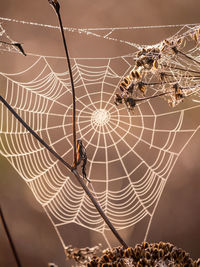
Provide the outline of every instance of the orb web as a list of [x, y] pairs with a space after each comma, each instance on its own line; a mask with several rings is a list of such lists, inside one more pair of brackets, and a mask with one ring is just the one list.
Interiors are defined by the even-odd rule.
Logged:
[[[117, 57], [118, 63], [125, 66], [123, 72], [118, 72], [114, 64], [116, 58], [93, 59], [72, 59], [73, 70], [76, 92], [77, 114], [77, 137], [82, 140], [86, 148], [88, 157], [87, 174], [92, 184], [91, 190], [99, 202], [102, 208], [118, 231], [133, 226], [148, 216], [149, 222], [144, 237], [146, 240], [153, 216], [162, 194], [163, 190], [177, 159], [199, 127], [199, 122], [189, 127], [187, 125], [191, 112], [199, 109], [199, 103], [190, 101], [190, 106], [181, 104], [173, 110], [160, 98], [139, 102], [134, 112], [129, 111], [125, 105], [115, 106], [114, 97], [122, 80], [132, 69], [136, 54]], [[100, 233], [105, 237], [107, 228], [104, 222], [81, 188], [71, 176], [70, 172], [62, 167], [49, 153], [46, 149], [33, 138], [6, 109], [1, 103], [1, 121], [0, 128], [1, 138], [0, 142], [2, 155], [6, 157], [29, 186], [37, 200], [44, 208], [53, 224], [61, 240], [64, 247], [66, 246], [60, 233], [60, 228], [72, 222]], [[32, 66], [19, 73], [12, 74], [0, 73], [4, 86], [4, 96], [9, 103], [28, 124], [64, 159], [70, 163], [72, 157], [72, 125], [71, 120], [72, 112], [70, 78], [68, 72], [58, 72], [52, 68], [49, 58], [53, 61], [54, 57], [49, 57], [34, 55], [36, 59]], [[169, 74], [185, 83], [185, 86], [195, 86], [196, 93], [199, 85], [197, 76], [192, 80], [180, 71], [186, 64], [195, 72], [199, 65], [195, 62], [188, 63], [188, 59], [184, 58], [179, 62], [175, 56], [167, 55], [165, 59]], [[161, 83], [157, 86], [152, 83], [148, 89], [152, 96], [167, 85]], [[198, 60], [199, 43], [187, 52]], [[195, 32], [196, 27], [181, 35], [185, 38]], [[155, 77], [153, 72], [145, 76], [148, 81], [154, 81]], [[23, 82], [23, 76], [29, 77], [28, 82]], [[178, 66], [179, 71], [174, 71], [174, 66]], [[180, 37], [175, 35], [174, 39]]]

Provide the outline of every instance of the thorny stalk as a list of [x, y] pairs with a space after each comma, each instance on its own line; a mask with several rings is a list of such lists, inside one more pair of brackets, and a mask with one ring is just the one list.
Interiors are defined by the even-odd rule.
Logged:
[[12, 252], [14, 256], [16, 263], [18, 267], [22, 267], [22, 266], [20, 262], [19, 257], [16, 250], [15, 246], [10, 233], [5, 219], [4, 216], [1, 206], [0, 204], [0, 217], [5, 231], [10, 245], [11, 247]]
[[75, 95], [75, 91], [73, 77], [70, 60], [68, 50], [66, 41], [65, 37], [64, 32], [62, 21], [60, 13], [60, 6], [58, 1], [56, 0], [48, 0], [54, 9], [57, 15], [61, 32], [63, 42], [66, 55], [67, 62], [69, 71], [71, 84], [72, 90], [73, 111], [72, 119], [73, 137], [73, 166], [75, 169], [77, 165], [76, 152], [76, 106]]

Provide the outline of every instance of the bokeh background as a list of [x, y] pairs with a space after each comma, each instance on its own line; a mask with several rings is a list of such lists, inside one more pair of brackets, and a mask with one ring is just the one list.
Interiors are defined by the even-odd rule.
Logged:
[[[199, 142], [199, 130], [179, 158], [170, 176], [153, 219], [149, 235], [149, 242], [168, 241], [188, 251], [194, 259], [200, 257], [200, 247], [199, 243], [200, 231], [200, 196], [199, 191], [200, 187]], [[72, 262], [66, 262], [64, 253], [60, 242], [52, 225], [45, 213], [21, 178], [9, 164], [6, 159], [0, 156], [0, 202], [23, 266], [47, 266], [48, 262], [55, 262], [59, 267], [66, 266], [71, 266]], [[119, 0], [100, 1], [82, 0], [60, 0], [61, 10], [64, 26], [76, 28], [115, 27], [199, 23], [200, 1], [175, 0], [161, 1], [157, 0], [127, 0], [123, 2]], [[44, 55], [64, 56], [63, 47], [57, 30], [3, 21], [3, 26], [10, 37], [14, 40], [21, 42], [26, 52]], [[131, 53], [133, 48], [122, 44], [75, 33], [66, 33], [71, 57], [112, 57]], [[0, 16], [20, 20], [36, 22], [46, 24], [57, 25], [57, 19], [47, 0], [23, 1], [8, 0], [1, 2]], [[159, 29], [143, 29], [131, 31], [119, 32], [119, 39], [124, 39], [141, 44], [153, 44], [175, 33], [178, 28], [163, 28]], [[0, 71], [12, 73], [21, 70], [32, 64], [31, 60], [21, 56], [0, 52]], [[0, 267], [15, 266], [6, 236], [0, 223]], [[81, 240], [90, 242], [91, 236], [87, 236], [83, 229], [73, 229], [67, 238], [69, 245], [75, 238], [81, 245]], [[140, 238], [130, 233], [125, 236], [127, 243], [132, 245]], [[194, 114], [191, 120], [198, 120], [199, 114]]]

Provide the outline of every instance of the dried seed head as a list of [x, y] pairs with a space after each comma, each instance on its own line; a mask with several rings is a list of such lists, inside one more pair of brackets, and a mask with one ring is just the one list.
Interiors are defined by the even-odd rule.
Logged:
[[144, 96], [146, 93], [146, 85], [142, 82], [138, 82], [137, 86], [138, 84], [138, 88], [143, 94]]
[[160, 72], [160, 79], [163, 81], [166, 76], [166, 73], [164, 72]]
[[153, 62], [153, 67], [154, 69], [158, 69], [158, 62], [159, 61], [155, 60]]
[[192, 38], [196, 41], [194, 42], [198, 42], [199, 37], [197, 32], [195, 31], [192, 36]]
[[130, 74], [133, 80], [134, 79], [136, 78], [135, 74], [136, 73], [132, 70]]
[[142, 245], [143, 248], [145, 249], [149, 247], [149, 243], [147, 242], [143, 242]]
[[145, 253], [145, 257], [148, 261], [149, 260], [151, 259], [151, 255], [149, 251], [146, 251]]
[[172, 51], [176, 54], [178, 54], [178, 51], [177, 46], [173, 46], [172, 48], [171, 46]]
[[141, 79], [141, 75], [140, 74], [136, 69], [135, 74], [136, 79]]
[[182, 43], [183, 39], [181, 38], [180, 37], [177, 41], [177, 45], [180, 46]]
[[128, 77], [125, 77], [124, 80], [123, 80], [126, 85], [130, 84], [129, 83]]
[[123, 82], [121, 82], [120, 87], [123, 87], [121, 88], [126, 89], [126, 84], [123, 80]]
[[136, 63], [136, 67], [144, 66], [143, 65], [143, 60], [141, 59], [139, 60], [137, 60]]

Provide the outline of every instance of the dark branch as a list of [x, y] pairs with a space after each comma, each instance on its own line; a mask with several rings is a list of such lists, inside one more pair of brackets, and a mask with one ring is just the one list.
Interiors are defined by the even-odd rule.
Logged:
[[77, 159], [76, 154], [77, 153], [76, 148], [76, 112], [75, 91], [72, 72], [68, 51], [64, 32], [64, 31], [60, 14], [60, 6], [57, 0], [48, 0], [49, 2], [53, 7], [54, 8], [59, 20], [59, 23], [63, 41], [64, 46], [68, 65], [70, 75], [72, 91], [73, 109], [73, 121], [72, 119], [73, 127], [73, 169], [72, 171], [87, 194], [88, 196], [91, 200], [105, 222], [119, 241], [123, 246], [123, 247], [127, 248], [127, 246], [114, 227], [97, 202], [92, 195], [83, 181], [76, 170], [77, 163]]
[[0, 207], [0, 217], [5, 231], [10, 245], [11, 247], [12, 252], [14, 256], [16, 263], [18, 267], [22, 267], [22, 266], [19, 259], [17, 252], [15, 248], [14, 243], [13, 241], [10, 233], [5, 219], [3, 213], [1, 206]]
[[26, 56], [26, 54], [21, 44], [19, 43], [9, 43], [4, 41], [0, 41], [0, 43], [2, 43], [8, 45], [17, 47], [21, 53], [25, 56]]
[[189, 56], [183, 52], [177, 49], [177, 52], [188, 59], [191, 60], [196, 63], [200, 65], [200, 62]]
[[96, 208], [99, 213], [105, 222], [116, 237], [124, 248], [126, 248], [128, 247], [126, 243], [123, 240], [114, 227], [101, 208], [93, 196], [76, 170], [72, 167], [64, 160], [47, 144], [46, 144], [44, 140], [39, 137], [35, 131], [30, 128], [23, 120], [14, 110], [7, 102], [2, 96], [0, 96], [0, 100], [9, 110], [22, 125], [39, 141], [43, 146], [47, 148], [50, 153], [52, 154], [70, 170], [72, 171], [72, 172], [75, 176], [85, 192], [86, 192], [87, 195], [91, 200], [93, 204]]
[[[183, 68], [171, 65], [169, 66], [165, 64], [161, 63], [163, 64], [160, 64], [161, 66], [167, 68], [172, 69], [170, 68], [177, 70], [183, 71], [184, 72], [188, 72], [186, 73], [190, 72], [193, 73], [200, 74], [200, 72], [198, 71], [193, 70], [185, 68], [186, 69]], [[193, 77], [192, 75], [191, 77]]]
[[58, 17], [59, 23], [60, 28], [63, 42], [66, 55], [67, 62], [69, 71], [71, 84], [72, 89], [72, 93], [73, 111], [72, 125], [73, 129], [73, 166], [75, 169], [77, 165], [76, 158], [76, 108], [75, 95], [75, 91], [73, 77], [70, 60], [68, 50], [66, 41], [65, 37], [64, 32], [62, 21], [60, 14], [60, 6], [58, 1], [56, 0], [48, 0], [54, 9]]
[[38, 140], [43, 146], [47, 148], [47, 150], [51, 153], [66, 166], [66, 167], [72, 171], [72, 167], [57, 154], [41, 137], [33, 130], [32, 129], [15, 111], [7, 102], [2, 96], [0, 96], [0, 100], [9, 110], [22, 125]]
[[153, 98], [157, 98], [162, 96], [174, 93], [174, 91], [172, 92], [165, 92], [158, 94], [147, 97], [141, 98], [133, 98], [134, 101], [139, 102], [148, 100]]

